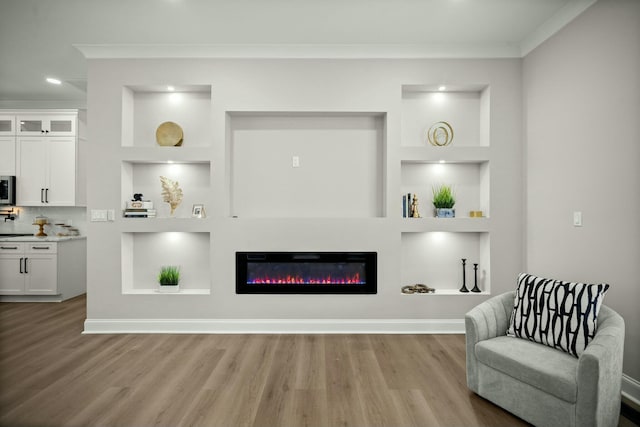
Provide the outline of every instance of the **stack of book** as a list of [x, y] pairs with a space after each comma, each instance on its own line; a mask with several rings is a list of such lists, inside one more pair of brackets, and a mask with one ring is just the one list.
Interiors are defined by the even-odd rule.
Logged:
[[126, 209], [124, 210], [123, 215], [126, 218], [151, 218], [156, 217], [156, 211], [153, 207], [153, 202], [149, 201], [127, 201]]

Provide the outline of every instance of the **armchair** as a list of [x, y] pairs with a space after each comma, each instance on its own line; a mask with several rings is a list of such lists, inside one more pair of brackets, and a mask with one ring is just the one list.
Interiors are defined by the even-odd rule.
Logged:
[[617, 426], [620, 410], [623, 348], [624, 342], [624, 321], [621, 316], [604, 304], [599, 311], [597, 333], [579, 358], [550, 347], [520, 338], [508, 337], [506, 333], [514, 303], [515, 292], [509, 292], [489, 299], [471, 310], [465, 315], [467, 384], [472, 391], [530, 423], [540, 426], [592, 426], [596, 427]]

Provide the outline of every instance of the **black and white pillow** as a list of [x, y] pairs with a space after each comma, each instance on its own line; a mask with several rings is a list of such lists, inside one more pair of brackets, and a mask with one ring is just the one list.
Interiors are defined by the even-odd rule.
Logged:
[[529, 274], [521, 273], [518, 278], [518, 285], [507, 335], [531, 340], [569, 353], [579, 358], [587, 345], [593, 338], [597, 328], [597, 317], [604, 296], [609, 287], [609, 284], [593, 284], [575, 283], [537, 277]]

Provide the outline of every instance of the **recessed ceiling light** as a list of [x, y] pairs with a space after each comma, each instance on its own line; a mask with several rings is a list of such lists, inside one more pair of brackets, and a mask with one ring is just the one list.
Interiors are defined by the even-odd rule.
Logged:
[[444, 91], [446, 90], [446, 86], [444, 85], [442, 85], [438, 87], [439, 92], [440, 91]]
[[45, 79], [47, 80], [46, 81], [51, 84], [60, 85], [62, 83], [61, 80], [55, 78], [49, 77]]
[[171, 92], [173, 92], [175, 89], [175, 87], [173, 86], [167, 86], [167, 90]]
[[447, 162], [444, 160], [439, 160], [439, 164], [444, 164]]

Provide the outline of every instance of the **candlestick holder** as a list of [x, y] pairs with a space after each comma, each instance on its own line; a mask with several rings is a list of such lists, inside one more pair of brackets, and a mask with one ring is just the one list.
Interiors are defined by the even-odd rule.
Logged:
[[477, 276], [478, 264], [476, 263], [474, 263], [474, 286], [471, 290], [471, 292], [477, 292], [475, 293], [481, 292], [481, 291], [478, 286], [478, 280]]
[[466, 271], [465, 273], [466, 267], [466, 259], [461, 259], [462, 261], [462, 271], [463, 283], [461, 288], [459, 291], [463, 293], [468, 293], [469, 291], [466, 286]]

